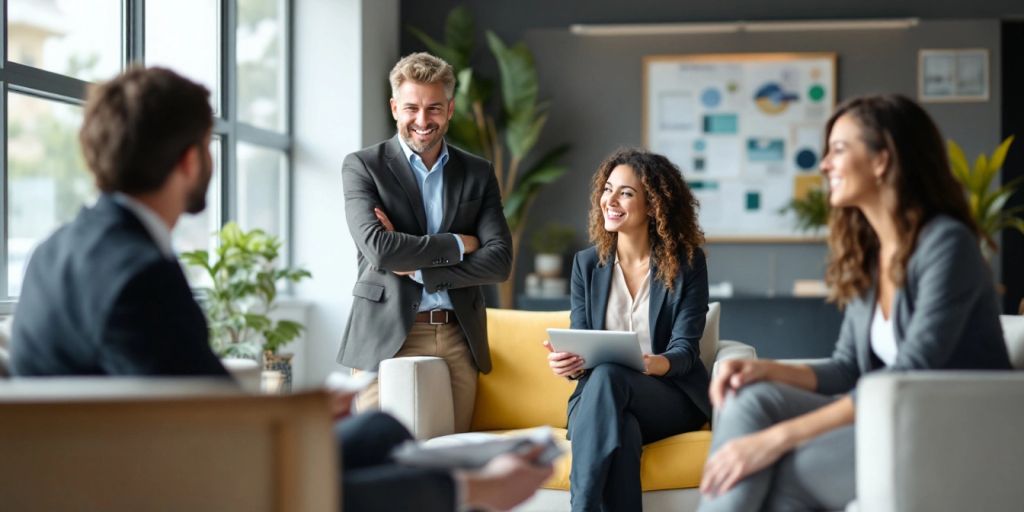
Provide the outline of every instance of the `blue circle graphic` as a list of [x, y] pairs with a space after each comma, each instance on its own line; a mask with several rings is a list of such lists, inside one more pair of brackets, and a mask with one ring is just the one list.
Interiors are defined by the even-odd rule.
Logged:
[[706, 147], [706, 143], [702, 140], [699, 139], [694, 142], [694, 150], [697, 151], [704, 151]]
[[709, 108], [716, 108], [721, 102], [722, 96], [718, 89], [709, 87], [702, 92], [701, 97], [701, 101], [704, 107]]
[[796, 165], [802, 170], [812, 170], [817, 163], [818, 159], [816, 153], [809, 149], [803, 149], [798, 151], [796, 157]]

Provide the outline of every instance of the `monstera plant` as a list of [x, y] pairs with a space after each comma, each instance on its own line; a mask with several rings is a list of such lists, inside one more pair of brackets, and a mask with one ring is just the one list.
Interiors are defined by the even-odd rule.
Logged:
[[1024, 178], [1019, 177], [997, 187], [993, 186], [992, 181], [997, 177], [1014, 138], [1011, 134], [998, 146], [991, 155], [979, 154], [971, 168], [960, 146], [952, 140], [948, 140], [948, 153], [953, 173], [963, 186], [967, 195], [970, 211], [975, 220], [987, 236], [986, 255], [995, 249], [995, 236], [1004, 229], [1015, 229], [1024, 234], [1024, 206], [1005, 207], [1009, 198], [1021, 188]]
[[[570, 147], [565, 144], [559, 145], [540, 155], [534, 155], [533, 151], [548, 119], [548, 104], [539, 98], [537, 73], [532, 54], [523, 41], [509, 47], [494, 32], [486, 31], [486, 38], [491, 55], [496, 60], [499, 76], [497, 82], [484, 76], [471, 66], [471, 57], [474, 51], [475, 29], [472, 17], [466, 7], [457, 7], [449, 13], [446, 21], [444, 42], [440, 42], [417, 28], [408, 28], [431, 52], [447, 61], [455, 68], [458, 84], [455, 94], [455, 111], [449, 127], [448, 140], [457, 146], [492, 161], [504, 202], [504, 214], [511, 229], [513, 242], [513, 261], [517, 260], [528, 213], [537, 193], [546, 185], [560, 178], [568, 170], [558, 162]], [[515, 272], [514, 266], [510, 278], [500, 285], [500, 299], [502, 307], [513, 307]]]

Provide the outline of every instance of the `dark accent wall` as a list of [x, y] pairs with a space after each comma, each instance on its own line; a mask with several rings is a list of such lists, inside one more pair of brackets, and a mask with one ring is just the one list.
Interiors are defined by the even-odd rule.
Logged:
[[[1002, 178], [1003, 184], [1015, 178], [1024, 179], [1024, 68], [1020, 57], [1024, 52], [1024, 21], [1002, 23], [1002, 53], [1001, 66], [1003, 70], [1003, 90], [1008, 91], [1003, 100], [1002, 119], [1002, 137], [1016, 134], [1014, 146], [1009, 153], [1003, 167]], [[1018, 312], [1024, 296], [1024, 234], [1008, 230], [1003, 233], [1001, 257], [1004, 264], [1002, 270], [1002, 281], [1006, 288], [1004, 296], [1004, 311], [1009, 314]], [[1007, 207], [1024, 206], [1024, 192], [1019, 192], [1009, 200]]]
[[[529, 216], [526, 240], [534, 229], [553, 219], [579, 228], [578, 246], [586, 244], [586, 217], [591, 174], [602, 158], [619, 146], [641, 145], [642, 141], [642, 59], [644, 55], [769, 52], [835, 52], [838, 56], [838, 91], [840, 100], [862, 94], [893, 92], [915, 97], [919, 48], [987, 48], [990, 52], [990, 101], [977, 103], [926, 104], [946, 136], [957, 140], [971, 159], [980, 152], [993, 150], [1000, 138], [1001, 75], [1000, 22], [993, 18], [1024, 9], [1016, 2], [988, 2], [970, 5], [972, 16], [990, 16], [994, 19], [954, 20], [936, 18], [966, 15], [964, 4], [939, 2], [845, 2], [843, 6], [800, 0], [768, 5], [761, 2], [633, 2], [467, 2], [480, 28], [492, 28], [508, 41], [523, 38], [534, 53], [540, 77], [541, 96], [551, 101], [551, 116], [538, 147], [539, 152], [563, 141], [574, 145], [566, 160], [571, 170], [562, 180], [541, 192]], [[782, 295], [790, 293], [794, 279], [822, 277], [826, 252], [824, 243], [799, 244], [708, 244], [710, 282], [731, 281], [737, 294]], [[914, 16], [925, 18], [919, 26], [905, 30], [714, 34], [710, 35], [596, 37], [573, 36], [567, 29], [570, 22], [605, 23], [777, 19], [889, 17]], [[454, 2], [430, 2], [429, 9], [420, 2], [403, 1], [402, 21], [440, 35], [443, 18]], [[519, 280], [532, 269], [532, 255], [526, 243], [516, 263]], [[422, 48], [403, 32], [403, 54]]]

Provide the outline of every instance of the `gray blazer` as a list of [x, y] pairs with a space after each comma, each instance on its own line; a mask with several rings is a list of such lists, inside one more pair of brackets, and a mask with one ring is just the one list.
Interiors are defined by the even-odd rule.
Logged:
[[[389, 140], [348, 155], [344, 162], [342, 171], [347, 225], [358, 250], [358, 278], [353, 290], [353, 304], [337, 360], [345, 366], [375, 371], [380, 361], [393, 356], [401, 347], [413, 323], [424, 287], [436, 291], [447, 290], [460, 325], [464, 332], [478, 369], [485, 374], [491, 370], [491, 364], [486, 335], [486, 312], [481, 285], [497, 283], [507, 279], [511, 269], [512, 257], [511, 235], [504, 216], [498, 184], [490, 162], [449, 145], [449, 159], [444, 169], [444, 214], [438, 235], [427, 235], [422, 195], [396, 135]], [[480, 249], [459, 260], [458, 244], [451, 233], [474, 235], [480, 240]], [[395, 228], [394, 232], [385, 231], [372, 211], [379, 206], [388, 216]], [[423, 285], [392, 273], [395, 271], [422, 270]]]
[[819, 393], [838, 394], [853, 391], [860, 376], [872, 371], [900, 371], [942, 369], [1011, 369], [999, 319], [999, 307], [990, 271], [979, 250], [979, 241], [965, 225], [945, 215], [939, 215], [927, 222], [920, 232], [916, 247], [908, 263], [905, 287], [897, 289], [891, 311], [898, 351], [895, 363], [885, 368], [870, 348], [870, 328], [874, 312], [877, 285], [847, 306], [835, 352], [828, 361], [810, 364], [817, 376]]

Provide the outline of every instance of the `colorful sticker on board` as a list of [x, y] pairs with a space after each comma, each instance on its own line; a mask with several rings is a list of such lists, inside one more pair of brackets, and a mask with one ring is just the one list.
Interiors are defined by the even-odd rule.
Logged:
[[698, 156], [693, 159], [693, 170], [698, 172], [702, 172], [706, 170], [706, 162], [704, 157]]
[[706, 149], [706, 145], [705, 141], [701, 139], [698, 139], [694, 141], [694, 146], [693, 144], [694, 151], [701, 152], [699, 151], [703, 151]]
[[792, 92], [785, 91], [780, 84], [774, 82], [770, 82], [761, 86], [754, 95], [754, 101], [758, 108], [763, 112], [770, 115], [776, 115], [785, 111], [789, 106], [789, 104], [797, 100], [798, 96]]
[[760, 193], [756, 191], [747, 191], [745, 198], [745, 207], [747, 211], [756, 211], [760, 209], [761, 197]]
[[705, 180], [701, 181], [687, 181], [688, 187], [693, 190], [717, 190], [719, 186], [717, 181], [712, 181]]
[[709, 114], [703, 116], [703, 125], [704, 133], [709, 134], [736, 134], [739, 128], [738, 123], [738, 116], [735, 114]]
[[747, 157], [750, 162], [780, 162], [784, 160], [784, 154], [785, 144], [782, 139], [769, 139], [751, 138], [747, 140]]
[[718, 89], [713, 87], [709, 87], [702, 92], [700, 98], [701, 102], [705, 108], [712, 109], [717, 107], [721, 104], [722, 96]]
[[821, 101], [825, 96], [825, 91], [824, 87], [820, 84], [814, 84], [809, 88], [808, 93], [808, 98], [812, 101], [816, 103]]
[[797, 151], [795, 159], [796, 166], [801, 170], [808, 171], [813, 170], [818, 160], [816, 153], [812, 150], [808, 148], [804, 148]]

